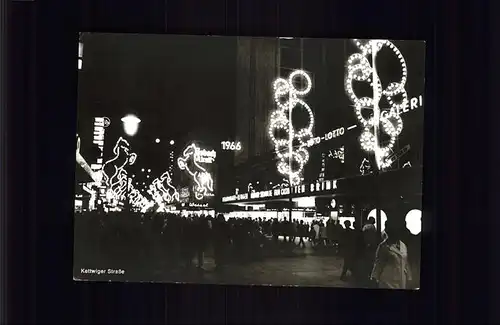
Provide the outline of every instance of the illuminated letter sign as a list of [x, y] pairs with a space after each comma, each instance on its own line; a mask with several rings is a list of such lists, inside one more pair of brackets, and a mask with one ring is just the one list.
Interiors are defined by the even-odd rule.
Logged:
[[[291, 185], [296, 185], [300, 183], [303, 169], [309, 158], [309, 154], [307, 150], [309, 139], [313, 136], [312, 132], [314, 125], [314, 117], [311, 109], [300, 97], [306, 95], [311, 90], [312, 84], [311, 80], [308, 74], [301, 70], [295, 70], [290, 75], [288, 80], [281, 78], [276, 79], [273, 84], [274, 94], [274, 98], [278, 108], [271, 115], [269, 127], [269, 136], [274, 145], [276, 154], [279, 160], [278, 165], [278, 172], [284, 175], [288, 175]], [[309, 122], [307, 126], [297, 131], [293, 129], [292, 121], [290, 121], [291, 111], [298, 105], [303, 107], [309, 115]], [[294, 84], [294, 79], [299, 76], [305, 80], [306, 85], [304, 89], [297, 89]], [[288, 133], [287, 138], [277, 138], [274, 132], [280, 130]], [[299, 144], [297, 148], [292, 147], [293, 140], [297, 140]], [[293, 170], [292, 165], [294, 160], [299, 166]], [[282, 97], [286, 97], [286, 101], [282, 102]]]
[[197, 147], [195, 147], [195, 154], [194, 156], [195, 162], [206, 163], [213, 163], [216, 157], [216, 153], [214, 150], [210, 151], [201, 149]]
[[[193, 179], [195, 183], [194, 188], [193, 186], [196, 200], [201, 200], [207, 196], [211, 196], [213, 191], [213, 180], [211, 175], [201, 166], [197, 163], [211, 163], [215, 160], [216, 152], [212, 150], [212, 151], [205, 150], [198, 148], [195, 144], [191, 144], [183, 151], [183, 156], [178, 158], [177, 162], [180, 169], [186, 171]], [[188, 163], [192, 159], [194, 167], [190, 167]]]
[[[403, 126], [403, 122], [398, 112], [408, 107], [408, 97], [405, 87], [407, 76], [407, 68], [404, 58], [398, 48], [391, 42], [387, 40], [373, 40], [363, 43], [358, 40], [354, 40], [354, 42], [361, 52], [351, 55], [348, 60], [345, 86], [348, 96], [354, 104], [356, 116], [362, 125], [364, 129], [360, 137], [360, 140], [362, 149], [368, 152], [374, 152], [377, 164], [380, 169], [387, 168], [390, 164], [386, 159], [394, 145], [397, 137], [402, 132]], [[378, 77], [376, 65], [376, 58], [377, 54], [384, 46], [392, 50], [399, 60], [401, 65], [401, 79], [397, 82], [389, 83], [386, 89], [382, 89], [382, 84]], [[355, 93], [353, 87], [353, 81], [363, 81], [371, 83], [373, 90], [373, 98], [367, 97], [358, 98]], [[379, 129], [390, 137], [389, 142], [384, 146], [380, 145], [376, 129]], [[383, 95], [391, 107], [389, 108], [380, 108], [378, 105]], [[368, 119], [362, 116], [362, 109], [368, 109], [373, 110], [373, 115]], [[398, 102], [394, 101], [395, 96], [402, 99]], [[370, 64], [369, 56], [373, 59]]]
[[99, 155], [97, 159], [96, 163], [91, 166], [94, 171], [98, 171], [101, 170], [103, 161], [104, 138], [105, 136], [105, 128], [110, 125], [110, 120], [106, 117], [94, 117], [94, 122], [93, 143], [97, 145], [100, 151]]

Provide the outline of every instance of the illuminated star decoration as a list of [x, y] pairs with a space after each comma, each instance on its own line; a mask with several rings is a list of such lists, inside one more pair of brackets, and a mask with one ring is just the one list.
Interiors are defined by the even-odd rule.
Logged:
[[[269, 128], [269, 136], [274, 145], [276, 154], [278, 158], [278, 172], [289, 177], [292, 185], [296, 185], [300, 183], [303, 169], [309, 158], [307, 141], [313, 136], [314, 118], [311, 108], [300, 98], [310, 92], [312, 85], [310, 76], [305, 72], [301, 70], [295, 70], [289, 76], [288, 80], [281, 78], [276, 79], [273, 84], [274, 98], [277, 105], [277, 109], [271, 113]], [[309, 113], [309, 122], [307, 126], [297, 131], [294, 129], [288, 116], [290, 111], [298, 105], [302, 106]], [[294, 79], [297, 77], [302, 77], [306, 84], [305, 89], [297, 89], [294, 85]], [[288, 134], [288, 138], [277, 139], [274, 132], [278, 130], [285, 130]], [[297, 149], [290, 152], [289, 146], [293, 140], [297, 140], [299, 144]], [[293, 171], [291, 165], [292, 160], [298, 162], [298, 167]], [[282, 97], [287, 97], [286, 101], [282, 103]]]
[[[211, 175], [202, 167], [196, 162], [195, 157], [196, 152], [199, 150], [195, 144], [191, 144], [185, 149], [183, 153], [183, 157], [179, 157], [177, 161], [178, 165], [181, 170], [186, 170], [195, 182], [194, 190], [195, 196], [197, 200], [201, 200], [211, 192], [213, 192], [213, 180]], [[196, 170], [191, 170], [188, 165], [188, 161], [192, 158]]]
[[[362, 149], [368, 152], [374, 152], [376, 157], [376, 161], [379, 168], [383, 169], [391, 165], [392, 161], [386, 159], [395, 143], [397, 137], [401, 132], [403, 128], [403, 121], [397, 112], [402, 108], [408, 106], [408, 97], [405, 87], [407, 76], [407, 68], [406, 63], [399, 49], [391, 42], [387, 40], [371, 40], [363, 43], [355, 38], [354, 42], [361, 52], [353, 54], [348, 58], [345, 82], [345, 88], [348, 95], [354, 105], [356, 116], [364, 128], [360, 137], [360, 141]], [[382, 89], [374, 63], [371, 64], [368, 58], [370, 54], [375, 60], [376, 54], [384, 47], [388, 47], [398, 58], [401, 65], [401, 79], [397, 82], [393, 82], [388, 85], [386, 89]], [[353, 89], [353, 81], [360, 81], [369, 82], [373, 89], [373, 98], [367, 97], [358, 98]], [[386, 146], [381, 146], [374, 132], [374, 128], [380, 126], [382, 131], [391, 137]], [[380, 110], [380, 117], [378, 121], [375, 120], [378, 104], [382, 96], [385, 96], [390, 106], [389, 110], [385, 109]], [[372, 117], [365, 119], [360, 112], [364, 109], [371, 109], [375, 112]], [[399, 102], [394, 101], [394, 96], [401, 96], [402, 100]]]
[[135, 153], [130, 153], [130, 144], [124, 139], [121, 136], [116, 143], [113, 150], [115, 157], [107, 161], [103, 166], [103, 180], [108, 190], [108, 195], [107, 193], [108, 200], [115, 201], [119, 201], [125, 199], [125, 194], [127, 186], [127, 172], [125, 169], [126, 164], [132, 165], [135, 163], [137, 156]]

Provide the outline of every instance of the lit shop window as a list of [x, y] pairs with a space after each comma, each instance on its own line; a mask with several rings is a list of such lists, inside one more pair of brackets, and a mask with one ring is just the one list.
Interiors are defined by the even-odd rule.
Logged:
[[[380, 226], [381, 231], [384, 231], [385, 229], [385, 224], [387, 220], [387, 218], [386, 213], [382, 210], [380, 210], [381, 222], [381, 228]], [[376, 209], [374, 209], [370, 211], [368, 215], [368, 218], [372, 217], [376, 220], [377, 219], [376, 214]], [[378, 225], [376, 224], [375, 224], [376, 226]]]
[[420, 210], [416, 209], [409, 211], [405, 218], [406, 226], [406, 227], [410, 232], [411, 234], [416, 235], [420, 234], [422, 225], [421, 219], [422, 213]]
[[81, 70], [83, 66], [83, 43], [81, 42], [79, 42], [78, 57], [78, 69]]

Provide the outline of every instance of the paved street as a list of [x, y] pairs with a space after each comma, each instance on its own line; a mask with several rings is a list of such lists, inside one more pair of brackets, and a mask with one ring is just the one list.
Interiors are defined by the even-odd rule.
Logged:
[[195, 282], [225, 284], [266, 285], [270, 285], [291, 286], [295, 285], [306, 286], [323, 286], [346, 287], [350, 285], [340, 279], [343, 262], [342, 258], [334, 256], [322, 256], [312, 255], [312, 250], [307, 242], [308, 247], [305, 249], [296, 249], [297, 256], [291, 257], [267, 258], [261, 261], [228, 265], [223, 270], [215, 270], [215, 263], [213, 258], [209, 257], [205, 257], [203, 270], [198, 270], [188, 271], [180, 269], [174, 271], [168, 274], [158, 275], [163, 281], [172, 282]]
[[342, 259], [335, 257], [331, 257], [306, 255], [298, 257], [272, 258], [259, 262], [250, 263], [246, 265], [237, 265], [228, 267], [222, 272], [211, 272], [213, 262], [206, 263], [207, 272], [204, 272], [203, 277], [210, 282], [220, 283], [235, 284], [286, 285], [317, 286], [327, 286], [346, 287], [347, 283], [340, 281], [340, 277], [342, 266]]

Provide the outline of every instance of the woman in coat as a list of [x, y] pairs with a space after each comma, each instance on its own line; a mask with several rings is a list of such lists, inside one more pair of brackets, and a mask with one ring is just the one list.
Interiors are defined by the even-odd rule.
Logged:
[[411, 289], [412, 276], [409, 262], [408, 261], [408, 249], [406, 245], [400, 238], [400, 232], [397, 227], [389, 223], [388, 222], [385, 231], [387, 237], [379, 245], [377, 249], [374, 266], [371, 275], [372, 281], [376, 282], [380, 288], [401, 289]]

